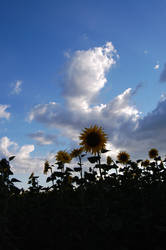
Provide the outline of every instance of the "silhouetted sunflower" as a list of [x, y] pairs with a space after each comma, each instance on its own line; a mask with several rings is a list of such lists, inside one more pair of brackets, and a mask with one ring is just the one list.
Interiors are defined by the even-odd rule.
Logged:
[[117, 156], [118, 161], [123, 164], [127, 163], [129, 161], [130, 157], [130, 156], [127, 152], [123, 151], [119, 152], [119, 154]]
[[99, 153], [105, 146], [107, 139], [106, 135], [102, 129], [102, 127], [98, 127], [96, 124], [94, 127], [90, 126], [90, 128], [85, 128], [82, 133], [81, 133], [79, 138], [82, 142], [81, 141], [80, 145], [83, 145], [85, 151], [94, 154]]
[[150, 161], [147, 159], [141, 163], [141, 166], [147, 167], [148, 165], [149, 167]]
[[71, 159], [70, 153], [69, 155], [66, 151], [58, 151], [56, 155], [56, 160], [59, 162], [66, 163], [70, 163]]
[[107, 156], [107, 163], [109, 166], [112, 162], [113, 161], [111, 157], [109, 156]]
[[154, 158], [153, 159], [157, 157], [158, 155], [158, 150], [154, 148], [152, 148], [148, 153], [150, 158]]
[[81, 148], [73, 149], [72, 152], [70, 154], [71, 157], [74, 158], [78, 157], [83, 151], [83, 147], [79, 147]]
[[52, 167], [49, 166], [49, 162], [46, 160], [44, 164], [44, 168], [43, 173], [46, 174], [47, 174], [48, 170]]

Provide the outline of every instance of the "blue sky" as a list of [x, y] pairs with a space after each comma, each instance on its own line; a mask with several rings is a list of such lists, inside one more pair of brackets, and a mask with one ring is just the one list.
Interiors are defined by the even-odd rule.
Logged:
[[133, 158], [140, 156], [145, 158], [149, 149], [154, 146], [160, 150], [161, 155], [165, 155], [166, 109], [166, 62], [165, 53], [166, 35], [165, 30], [166, 10], [166, 1], [162, 0], [158, 1], [151, 0], [88, 1], [75, 0], [66, 1], [26, 0], [0, 1], [0, 66], [1, 70], [0, 79], [1, 92], [0, 105], [0, 157], [7, 157], [13, 154], [17, 155], [13, 162], [13, 166], [16, 175], [23, 179], [33, 171], [40, 174], [44, 160], [48, 159], [54, 162], [56, 152], [61, 149], [71, 150], [78, 144], [78, 136], [82, 128], [95, 123], [102, 126], [109, 135], [109, 145], [113, 158], [121, 150], [127, 150]]

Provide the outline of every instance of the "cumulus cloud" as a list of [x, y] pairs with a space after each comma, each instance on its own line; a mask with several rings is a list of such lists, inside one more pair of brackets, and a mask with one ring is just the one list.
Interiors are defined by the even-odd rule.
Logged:
[[66, 68], [64, 82], [64, 90], [63, 94], [65, 105], [63, 106], [56, 102], [51, 102], [47, 104], [39, 104], [33, 107], [29, 114], [29, 122], [34, 120], [49, 126], [59, 128], [62, 135], [70, 138], [76, 142], [78, 142], [78, 137], [82, 129], [88, 126], [96, 124], [103, 127], [109, 138], [108, 146], [112, 147], [111, 154], [115, 154], [120, 150], [127, 150], [133, 158], [141, 157], [147, 157], [148, 151], [151, 147], [158, 147], [162, 154], [165, 152], [165, 147], [164, 143], [166, 139], [165, 126], [166, 118], [166, 99], [163, 95], [156, 108], [150, 113], [143, 117], [142, 118], [141, 113], [132, 102], [132, 98], [137, 92], [140, 87], [143, 87], [141, 82], [133, 91], [130, 87], [121, 93], [112, 100], [105, 104], [96, 105], [94, 100], [101, 90], [105, 85], [107, 81], [106, 74], [116, 62], [116, 51], [112, 44], [108, 42], [105, 46], [87, 50], [88, 51], [77, 51], [70, 57]]
[[43, 104], [35, 106], [30, 115], [31, 120], [35, 119], [39, 122], [44, 123], [49, 126], [58, 127], [62, 132], [64, 136], [68, 136], [73, 140], [78, 141], [78, 137], [81, 129], [85, 127], [90, 125], [97, 124], [105, 129], [108, 134], [111, 141], [116, 141], [117, 135], [121, 133], [127, 133], [127, 130], [135, 130], [139, 124], [137, 122], [140, 115], [139, 111], [130, 103], [133, 95], [132, 89], [130, 88], [119, 95], [107, 104], [103, 104], [90, 108], [88, 112], [83, 109], [77, 110], [70, 110], [70, 108], [64, 108], [59, 105], [55, 103]]
[[14, 155], [16, 156], [14, 160], [12, 162], [12, 166], [14, 167], [14, 171], [20, 173], [31, 173], [32, 171], [39, 172], [41, 171], [40, 168], [44, 164], [44, 160], [41, 156], [41, 158], [36, 157], [32, 157], [31, 154], [35, 149], [34, 145], [24, 145], [20, 147], [16, 142], [12, 141], [7, 137], [6, 136], [1, 138], [0, 139], [0, 157], [3, 158], [7, 158], [7, 160], [10, 156]]
[[20, 94], [20, 93], [22, 89], [21, 86], [22, 88], [21, 84], [22, 86], [22, 80], [17, 80], [14, 84], [13, 82], [11, 86], [12, 88], [11, 94], [16, 95]]
[[[85, 123], [84, 120], [88, 121], [91, 115], [98, 114], [99, 110], [102, 110], [104, 106], [102, 105], [92, 107], [93, 102], [94, 98], [98, 95], [101, 89], [103, 88], [107, 81], [106, 74], [116, 62], [117, 53], [114, 47], [111, 42], [107, 42], [105, 46], [101, 47], [97, 47], [86, 51], [76, 51], [70, 58], [66, 67], [65, 72], [64, 83], [63, 87], [64, 91], [63, 92], [66, 104], [64, 108], [56, 102], [51, 102], [47, 104], [43, 105], [39, 104], [33, 108], [29, 115], [29, 120], [31, 121], [34, 119], [51, 126], [67, 126], [68, 129], [73, 127], [73, 122], [77, 128], [78, 124]], [[85, 114], [88, 118], [84, 119]]]
[[137, 155], [141, 154], [142, 155], [147, 155], [146, 151], [153, 147], [155, 147], [159, 150], [162, 155], [166, 154], [165, 148], [166, 134], [166, 125], [165, 127], [166, 121], [166, 97], [165, 99], [163, 95], [159, 102], [156, 108], [141, 119], [139, 119], [139, 124], [137, 128], [131, 135], [128, 141], [129, 145], [128, 148], [129, 148], [137, 153]]
[[101, 47], [96, 47], [92, 49], [87, 50], [77, 51], [71, 56], [68, 62], [67, 66], [65, 70], [64, 89], [64, 93], [65, 99], [70, 107], [70, 109], [74, 109], [79, 108], [87, 110], [89, 106], [93, 100], [99, 92], [104, 86], [107, 81], [105, 75], [116, 62], [115, 58], [117, 53], [114, 47], [111, 42], [107, 42], [105, 46]]
[[166, 82], [166, 64], [165, 62], [164, 68], [161, 73], [160, 76], [160, 82]]
[[35, 140], [40, 145], [48, 145], [59, 142], [57, 140], [57, 136], [49, 134], [46, 134], [42, 131], [37, 131], [39, 132], [29, 134], [28, 136]]
[[10, 106], [8, 105], [1, 105], [0, 103], [0, 120], [2, 118], [9, 119], [10, 115], [10, 113], [5, 110]]
[[12, 156], [10, 154], [10, 151], [15, 151], [17, 148], [17, 143], [16, 143], [12, 141], [7, 137], [5, 136], [6, 137], [2, 137], [0, 140], [0, 154], [1, 158]]

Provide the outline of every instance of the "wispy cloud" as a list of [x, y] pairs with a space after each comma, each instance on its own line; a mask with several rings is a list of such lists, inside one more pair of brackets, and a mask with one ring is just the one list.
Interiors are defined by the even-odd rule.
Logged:
[[11, 114], [5, 110], [10, 106], [8, 105], [1, 105], [0, 103], [0, 118], [2, 118], [9, 119]]
[[11, 84], [12, 89], [11, 94], [16, 95], [20, 94], [20, 93], [22, 90], [22, 80], [17, 80], [16, 82]]
[[43, 145], [49, 145], [54, 143], [58, 143], [57, 136], [49, 134], [46, 134], [42, 131], [37, 131], [39, 132], [29, 134], [28, 136], [35, 140], [38, 143], [36, 144]]
[[149, 53], [148, 50], [144, 50], [144, 54], [147, 55]]

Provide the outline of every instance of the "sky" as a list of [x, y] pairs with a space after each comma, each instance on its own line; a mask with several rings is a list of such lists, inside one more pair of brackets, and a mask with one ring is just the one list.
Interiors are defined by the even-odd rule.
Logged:
[[45, 180], [42, 174], [45, 159], [55, 164], [55, 156], [58, 150], [65, 150], [69, 152], [79, 145], [79, 135], [83, 128], [88, 127], [95, 124], [102, 127], [108, 136], [107, 148], [110, 149], [109, 155], [115, 159], [119, 151], [126, 151], [131, 155], [131, 159], [147, 158], [149, 150], [154, 147], [158, 149], [161, 156], [165, 158], [166, 134], [166, 57], [165, 53], [166, 35], [165, 31], [166, 9], [166, 0], [144, 0], [105, 0], [101, 1], [93, 0], [48, 0], [14, 0], [0, 1], [0, 85], [1, 89], [0, 106], [0, 158], [7, 158], [12, 155], [17, 156], [11, 163], [15, 176], [22, 181], [21, 185], [25, 185], [28, 177], [33, 172], [40, 176], [41, 182]]

